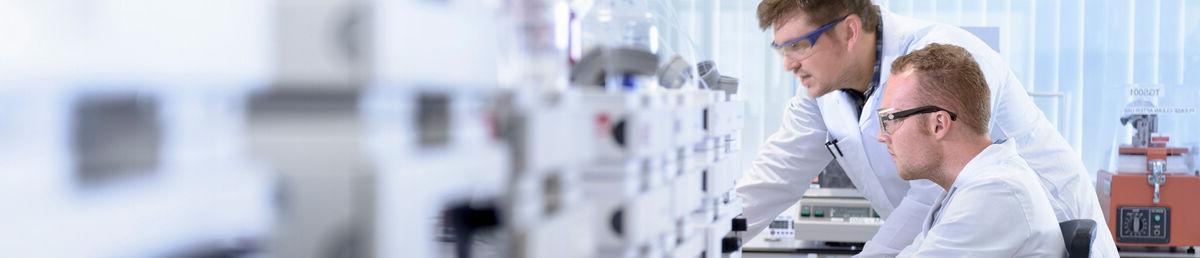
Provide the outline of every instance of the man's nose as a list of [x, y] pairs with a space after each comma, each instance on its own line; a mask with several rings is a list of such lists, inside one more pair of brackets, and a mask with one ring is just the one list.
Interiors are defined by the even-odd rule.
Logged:
[[793, 71], [796, 70], [801, 67], [801, 63], [797, 59], [784, 55], [783, 58], [784, 66], [785, 70], [789, 71]]

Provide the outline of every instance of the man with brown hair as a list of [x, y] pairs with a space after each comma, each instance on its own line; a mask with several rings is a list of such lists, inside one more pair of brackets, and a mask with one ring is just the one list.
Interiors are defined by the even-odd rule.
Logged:
[[979, 67], [965, 49], [956, 46], [933, 43], [922, 49], [900, 57], [892, 63], [890, 77], [879, 107], [880, 129], [878, 141], [887, 144], [901, 178], [905, 180], [929, 179], [945, 190], [937, 200], [922, 224], [922, 231], [899, 256], [906, 257], [1059, 257], [1065, 252], [1065, 243], [1052, 208], [1036, 174], [1017, 153], [1016, 145], [1011, 141], [992, 142], [988, 135], [989, 107], [989, 89]]
[[[880, 129], [876, 111], [886, 87], [893, 60], [932, 43], [953, 44], [964, 48], [978, 65], [990, 91], [987, 98], [990, 117], [974, 116], [964, 119], [986, 119], [986, 123], [963, 120], [963, 124], [975, 124], [977, 130], [987, 129], [991, 140], [1008, 139], [1038, 178], [1058, 221], [1089, 218], [1098, 222], [1094, 244], [1092, 257], [1117, 257], [1116, 249], [1103, 218], [1090, 176], [1079, 157], [1038, 109], [1001, 56], [973, 35], [956, 27], [917, 20], [882, 11], [868, 0], [763, 0], [757, 9], [761, 29], [773, 28], [773, 41], [770, 45], [781, 54], [784, 67], [800, 80], [807, 93], [792, 97], [786, 108], [781, 128], [768, 138], [750, 169], [739, 182], [738, 193], [745, 203], [744, 212], [750, 223], [749, 237], [760, 231], [777, 215], [798, 201], [814, 178], [831, 162], [835, 162], [885, 221], [878, 232], [865, 246], [860, 256], [894, 256], [911, 243], [922, 228], [923, 219], [944, 189], [929, 180], [902, 180], [885, 144], [874, 140]], [[930, 91], [929, 95], [945, 95]]]

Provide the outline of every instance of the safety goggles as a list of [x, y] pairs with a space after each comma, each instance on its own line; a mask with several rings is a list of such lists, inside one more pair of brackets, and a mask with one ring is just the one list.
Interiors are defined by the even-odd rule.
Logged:
[[954, 112], [935, 106], [924, 106], [905, 110], [896, 111], [892, 108], [883, 109], [878, 112], [880, 125], [880, 130], [886, 135], [891, 135], [899, 126], [898, 124], [901, 119], [919, 114], [932, 113], [941, 111], [945, 111], [949, 114], [952, 121], [956, 121], [957, 116]]
[[772, 42], [771, 47], [775, 50], [782, 56], [801, 59], [811, 54], [811, 50], [815, 43], [824, 32], [832, 28], [848, 17], [848, 15], [829, 22], [819, 27], [814, 31], [802, 36], [788, 40], [780, 44], [776, 44]]

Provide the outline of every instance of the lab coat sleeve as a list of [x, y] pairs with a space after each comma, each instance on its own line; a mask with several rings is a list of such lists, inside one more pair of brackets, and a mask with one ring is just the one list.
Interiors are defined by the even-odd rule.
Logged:
[[912, 257], [1013, 257], [1021, 253], [1028, 253], [1021, 248], [1042, 248], [1038, 238], [1033, 237], [1034, 230], [1022, 205], [1029, 200], [1020, 200], [1024, 195], [1017, 195], [1015, 186], [1008, 182], [1000, 181], [993, 181], [975, 185], [965, 186], [957, 190], [951, 204], [942, 207], [941, 215], [915, 248]]
[[737, 194], [743, 201], [743, 213], [749, 223], [748, 233], [742, 236], [744, 242], [748, 241], [759, 233], [779, 214], [797, 202], [810, 185], [812, 179], [820, 173], [826, 165], [832, 161], [832, 157], [824, 147], [827, 131], [815, 100], [803, 95], [792, 97], [786, 108], [780, 129], [772, 134], [762, 146], [749, 171], [738, 181]]
[[909, 180], [910, 187], [901, 203], [894, 209], [888, 218], [871, 240], [866, 243], [862, 252], [854, 257], [860, 258], [875, 257], [895, 257], [907, 246], [911, 244], [922, 229], [922, 223], [942, 190], [938, 185], [928, 180]]

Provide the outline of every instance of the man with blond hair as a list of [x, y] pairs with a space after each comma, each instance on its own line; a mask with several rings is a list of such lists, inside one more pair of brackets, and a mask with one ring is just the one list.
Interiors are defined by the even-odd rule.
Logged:
[[1051, 206], [1035, 173], [1018, 154], [1014, 142], [1005, 140], [994, 142], [989, 138], [987, 125], [990, 117], [988, 87], [978, 66], [967, 51], [961, 47], [933, 43], [922, 49], [900, 57], [893, 62], [890, 76], [878, 112], [880, 127], [878, 141], [885, 143], [896, 164], [899, 177], [905, 180], [930, 180], [945, 190], [934, 203], [922, 224], [922, 230], [915, 239], [899, 256], [907, 257], [1054, 257], [1065, 253], [1065, 243]]

